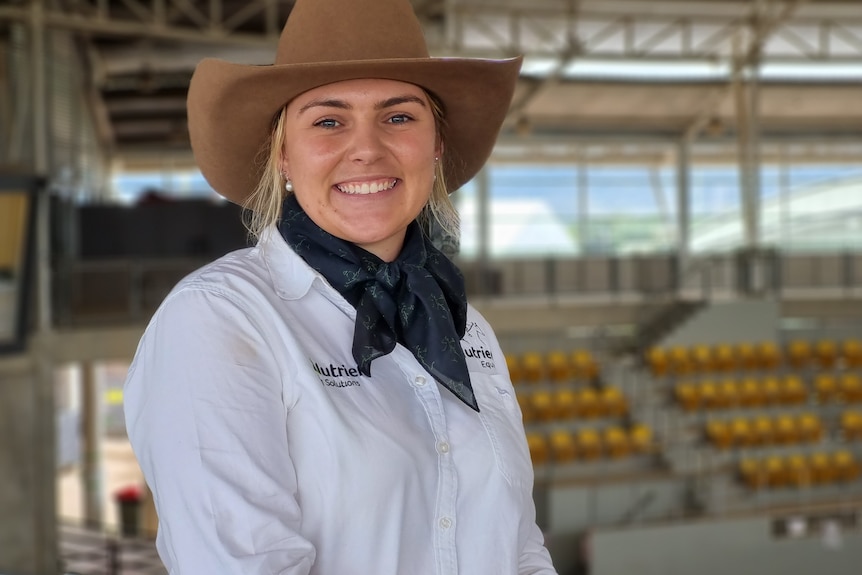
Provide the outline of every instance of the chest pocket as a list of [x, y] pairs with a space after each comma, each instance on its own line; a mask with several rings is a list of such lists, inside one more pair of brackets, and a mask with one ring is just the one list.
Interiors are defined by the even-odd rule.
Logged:
[[532, 480], [532, 465], [524, 434], [520, 412], [513, 392], [507, 384], [495, 381], [497, 377], [471, 372], [471, 378], [480, 409], [479, 415], [491, 443], [498, 469], [511, 486], [531, 488]]

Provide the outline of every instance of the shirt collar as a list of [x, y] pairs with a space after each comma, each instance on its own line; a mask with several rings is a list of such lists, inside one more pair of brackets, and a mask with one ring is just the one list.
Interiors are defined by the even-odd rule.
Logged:
[[319, 274], [304, 262], [287, 244], [275, 226], [270, 226], [262, 233], [257, 247], [262, 252], [262, 257], [269, 272], [277, 294], [283, 299], [292, 300], [301, 298], [308, 292], [315, 279], [321, 280]]

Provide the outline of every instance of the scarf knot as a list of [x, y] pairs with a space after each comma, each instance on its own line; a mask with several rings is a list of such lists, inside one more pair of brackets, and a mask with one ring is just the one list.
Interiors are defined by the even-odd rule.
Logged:
[[465, 358], [459, 342], [465, 334], [467, 308], [463, 277], [457, 267], [425, 238], [416, 220], [408, 226], [401, 252], [393, 262], [386, 262], [356, 245], [331, 235], [315, 224], [302, 209], [294, 195], [290, 193], [285, 200], [279, 229], [283, 237], [296, 253], [325, 278], [357, 311], [354, 329], [352, 352], [361, 373], [370, 377], [372, 361], [393, 351], [398, 342], [407, 348], [427, 371], [468, 406], [477, 411], [478, 407], [471, 385]]

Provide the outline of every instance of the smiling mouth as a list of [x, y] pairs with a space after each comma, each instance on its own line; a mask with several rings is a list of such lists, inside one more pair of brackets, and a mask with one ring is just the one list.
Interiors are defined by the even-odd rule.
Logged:
[[391, 179], [386, 179], [370, 182], [338, 184], [334, 186], [342, 193], [353, 195], [364, 195], [373, 194], [391, 189], [397, 184], [398, 179], [395, 178]]

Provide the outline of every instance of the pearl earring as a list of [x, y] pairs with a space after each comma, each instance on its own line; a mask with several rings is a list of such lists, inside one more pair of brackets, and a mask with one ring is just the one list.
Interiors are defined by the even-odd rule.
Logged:
[[294, 191], [294, 187], [292, 182], [290, 179], [286, 179], [284, 186], [286, 192], [289, 193], [293, 193]]

